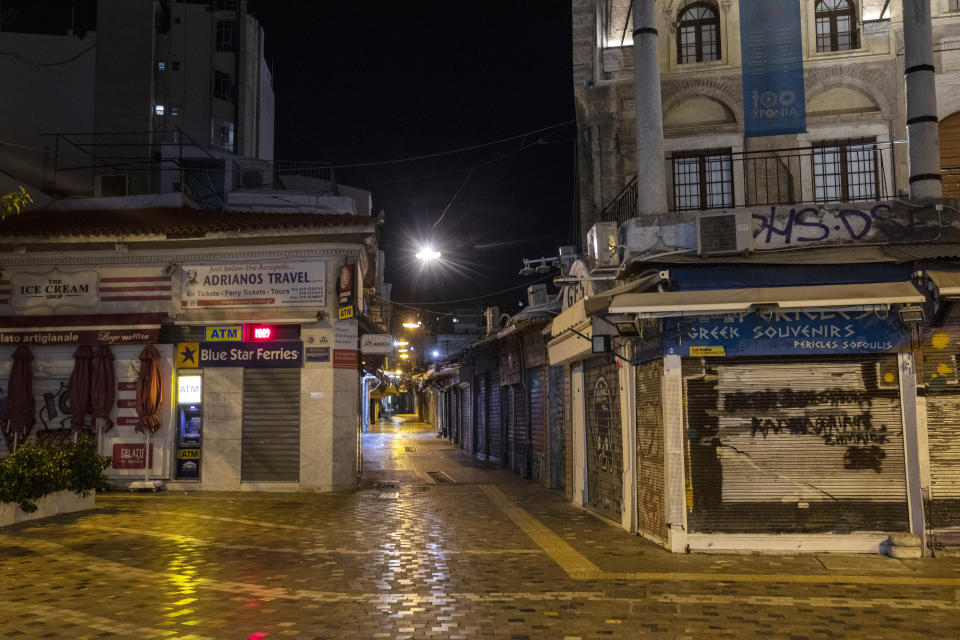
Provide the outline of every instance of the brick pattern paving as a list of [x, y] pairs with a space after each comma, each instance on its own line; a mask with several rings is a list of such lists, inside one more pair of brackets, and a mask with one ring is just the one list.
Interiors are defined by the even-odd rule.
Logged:
[[[960, 562], [953, 560], [902, 561], [875, 557], [850, 558], [672, 555], [568, 503], [565, 497], [463, 456], [417, 424], [368, 435], [364, 450], [372, 471], [359, 492], [328, 494], [111, 494], [97, 497], [97, 510], [4, 528], [0, 541], [0, 638], [394, 638], [952, 638], [960, 636]], [[426, 471], [444, 471], [455, 483], [433, 484]]]

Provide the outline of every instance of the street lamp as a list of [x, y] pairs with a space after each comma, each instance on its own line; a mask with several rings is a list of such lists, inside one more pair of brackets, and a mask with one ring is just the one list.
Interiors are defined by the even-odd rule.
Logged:
[[425, 246], [418, 251], [416, 255], [417, 258], [424, 262], [429, 262], [440, 258], [442, 254], [431, 247]]
[[410, 329], [418, 329], [421, 325], [421, 321], [408, 320], [402, 323], [402, 327]]

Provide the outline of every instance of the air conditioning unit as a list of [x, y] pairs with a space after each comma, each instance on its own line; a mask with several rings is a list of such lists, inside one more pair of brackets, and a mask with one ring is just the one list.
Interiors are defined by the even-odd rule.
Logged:
[[129, 187], [128, 174], [120, 174], [112, 175], [104, 174], [95, 176], [94, 193], [95, 197], [111, 197], [124, 196], [128, 195]]
[[619, 249], [617, 239], [617, 222], [598, 222], [591, 227], [587, 234], [587, 251], [589, 256], [595, 260], [596, 267], [603, 268], [616, 267], [619, 263]]
[[748, 211], [739, 211], [714, 214], [701, 214], [697, 219], [697, 249], [700, 256], [727, 255], [751, 252], [753, 247], [752, 214]]

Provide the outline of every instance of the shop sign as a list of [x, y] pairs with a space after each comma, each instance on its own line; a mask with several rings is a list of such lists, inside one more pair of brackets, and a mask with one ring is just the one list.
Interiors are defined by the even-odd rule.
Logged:
[[333, 352], [333, 367], [343, 369], [356, 369], [359, 365], [359, 353], [357, 349], [347, 350], [339, 350], [335, 349]]
[[667, 321], [667, 331], [674, 335], [665, 341], [666, 354], [685, 356], [825, 355], [862, 354], [896, 352], [909, 347], [909, 334], [900, 323], [895, 312], [880, 314], [874, 311], [843, 312], [839, 311], [805, 312], [773, 311]]
[[157, 342], [159, 335], [159, 328], [153, 329], [114, 329], [92, 330], [26, 330], [22, 328], [12, 328], [8, 329], [0, 329], [0, 345], [60, 345], [64, 344], [77, 345], [85, 344], [90, 345], [104, 344], [111, 345], [134, 344], [151, 344]]
[[331, 347], [323, 347], [309, 346], [305, 348], [305, 362], [330, 362], [331, 354], [330, 356]]
[[354, 313], [353, 306], [349, 305], [350, 306], [338, 307], [338, 319], [342, 320], [352, 318], [354, 317]]
[[176, 475], [177, 479], [199, 479], [200, 463], [201, 456], [199, 449], [177, 449], [176, 460]]
[[178, 368], [213, 367], [276, 368], [300, 368], [303, 363], [303, 350], [301, 341], [284, 341], [265, 343], [178, 343], [176, 351]]
[[183, 375], [178, 377], [178, 403], [183, 404], [198, 404], [202, 402], [202, 376], [198, 375]]
[[227, 326], [207, 326], [204, 330], [204, 337], [206, 342], [238, 342], [243, 340], [243, 325], [229, 325]]
[[361, 338], [360, 349], [361, 353], [378, 354], [384, 354], [391, 353], [394, 348], [393, 344], [394, 340], [392, 335], [386, 334], [366, 334]]
[[64, 272], [56, 268], [44, 273], [15, 272], [11, 277], [11, 291], [9, 302], [13, 308], [21, 311], [37, 309], [55, 309], [68, 306], [86, 308], [96, 307], [100, 301], [98, 290], [100, 276], [98, 272], [90, 270], [73, 272]]
[[213, 265], [185, 265], [183, 271], [183, 291], [181, 303], [182, 308], [231, 307], [325, 306], [325, 289], [326, 263], [322, 261], [308, 262], [281, 261], [272, 262], [240, 263]]
[[[144, 464], [146, 447], [145, 443], [117, 443], [113, 445], [112, 465], [114, 469], [144, 469]], [[153, 467], [153, 446], [151, 443], [149, 451], [150, 453], [149, 466]]]
[[335, 323], [334, 328], [333, 368], [356, 369], [359, 364], [358, 337], [359, 333], [356, 321], [349, 321]]
[[353, 299], [353, 294], [356, 266], [353, 264], [345, 264], [340, 267], [337, 285], [338, 299], [341, 306], [352, 305]]

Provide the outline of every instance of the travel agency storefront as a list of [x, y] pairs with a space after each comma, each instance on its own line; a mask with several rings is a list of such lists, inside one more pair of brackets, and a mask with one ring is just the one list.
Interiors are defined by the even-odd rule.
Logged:
[[911, 325], [901, 319], [900, 309], [926, 300], [909, 281], [868, 284], [620, 294], [611, 299], [609, 314], [630, 314], [639, 322], [659, 321], [663, 330], [652, 352], [649, 334], [644, 342], [645, 358], [635, 358], [637, 531], [675, 551], [881, 551], [890, 533], [923, 533], [916, 412], [916, 386], [911, 341]]

